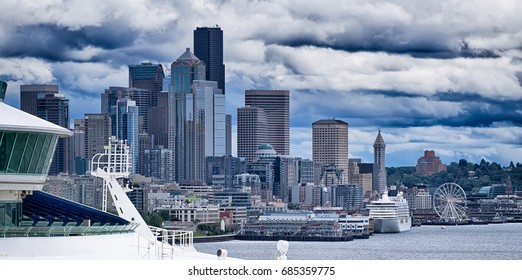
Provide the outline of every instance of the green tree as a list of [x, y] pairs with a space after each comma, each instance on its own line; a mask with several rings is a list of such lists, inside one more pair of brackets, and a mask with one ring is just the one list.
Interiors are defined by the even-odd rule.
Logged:
[[159, 216], [158, 212], [154, 211], [150, 216], [148, 224], [149, 225], [156, 227], [162, 227], [164, 221], [160, 215]]
[[169, 212], [170, 211], [164, 210], [159, 210], [158, 213], [160, 216], [164, 221], [168, 221], [172, 219], [171, 218]]

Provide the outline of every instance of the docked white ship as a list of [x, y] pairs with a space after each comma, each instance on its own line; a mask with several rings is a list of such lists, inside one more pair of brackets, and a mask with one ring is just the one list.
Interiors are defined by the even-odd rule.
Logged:
[[12, 107], [3, 102], [5, 95], [7, 84], [0, 80], [0, 259], [119, 259], [161, 259], [210, 260], [218, 258], [214, 255], [197, 252], [193, 246], [193, 233], [186, 231], [168, 231], [164, 229], [148, 227], [125, 193], [127, 188], [120, 185], [118, 179], [129, 175], [130, 166], [128, 145], [115, 139], [105, 148], [105, 152], [94, 157], [91, 167], [92, 174], [103, 179], [105, 184], [104, 201], [110, 195], [119, 215], [115, 215], [43, 192], [42, 188], [59, 138], [71, 136], [70, 131]]
[[386, 190], [380, 199], [373, 201], [367, 205], [367, 209], [369, 209], [369, 215], [370, 219], [373, 219], [375, 233], [395, 233], [409, 231], [411, 227], [411, 217], [407, 200], [403, 197], [403, 193], [401, 191], [396, 197], [389, 196]]

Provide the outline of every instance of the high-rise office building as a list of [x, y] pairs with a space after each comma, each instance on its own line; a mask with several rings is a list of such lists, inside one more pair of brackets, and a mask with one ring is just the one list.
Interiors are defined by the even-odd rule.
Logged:
[[174, 182], [174, 176], [175, 178], [174, 169], [174, 154], [172, 150], [164, 148], [161, 146], [156, 146], [150, 149], [146, 149], [144, 152], [144, 170], [143, 175], [148, 177], [152, 177], [166, 182]]
[[[165, 76], [162, 64], [143, 63], [135, 65], [129, 65], [129, 87], [143, 89], [149, 91], [148, 109], [147, 107], [148, 115], [142, 117], [144, 122], [143, 129], [140, 130], [140, 133], [148, 133], [154, 141], [154, 145], [162, 145], [166, 148], [168, 144], [167, 135], [167, 105], [168, 101], [165, 97], [169, 94], [162, 92]], [[146, 104], [141, 104], [136, 100], [140, 109], [140, 114], [144, 114], [142, 107]], [[140, 147], [140, 156], [143, 156], [143, 150], [153, 147]], [[143, 172], [143, 162], [142, 162], [140, 171]]]
[[59, 87], [56, 85], [20, 85], [20, 100], [21, 110], [31, 114], [37, 116], [37, 100], [39, 96], [42, 97], [48, 94], [59, 94]]
[[72, 173], [81, 175], [86, 173], [88, 169], [88, 162], [85, 155], [86, 146], [85, 145], [85, 130], [83, 129], [76, 128], [72, 131], [74, 132], [73, 139], [74, 144], [73, 145], [73, 166]]
[[163, 86], [163, 80], [165, 76], [162, 65], [160, 64], [144, 63], [134, 65], [128, 65], [129, 71], [129, 88], [136, 88], [145, 89], [150, 92], [148, 106], [158, 106], [159, 102], [159, 95], [162, 90]]
[[226, 151], [225, 122], [225, 97], [217, 87], [217, 83], [212, 81], [207, 81], [194, 80], [192, 93], [186, 94], [186, 104], [185, 137], [181, 156], [184, 160], [184, 165], [179, 169], [184, 170], [182, 180], [190, 180], [205, 181], [205, 158], [209, 156], [224, 156]]
[[289, 118], [290, 114], [289, 99], [289, 90], [245, 90], [245, 106], [255, 107], [263, 109], [266, 115], [267, 123], [267, 143], [270, 143], [274, 148], [278, 154], [285, 155], [290, 155], [290, 122]]
[[378, 182], [378, 186], [379, 194], [383, 193], [387, 185], [387, 177], [385, 161], [385, 148], [386, 146], [381, 134], [380, 129], [379, 131], [373, 146], [374, 148], [374, 163], [379, 165]]
[[149, 108], [149, 125], [148, 132], [154, 139], [154, 145], [160, 145], [168, 149], [168, 114], [169, 110], [168, 103], [168, 99], [169, 93], [165, 91], [161, 91], [159, 95], [159, 102], [158, 106], [154, 106]]
[[111, 107], [112, 135], [121, 140], [126, 140], [131, 152], [132, 160], [132, 173], [137, 173], [139, 168], [139, 137], [138, 126], [139, 112], [135, 102], [128, 97], [118, 99], [116, 105]]
[[[65, 98], [63, 94], [55, 93], [47, 93], [45, 94], [38, 94], [37, 101], [37, 116], [50, 122], [65, 128], [69, 128], [69, 100]], [[49, 175], [56, 175], [62, 172], [65, 173], [72, 174], [73, 172], [72, 168], [73, 164], [73, 142], [71, 138], [60, 138], [58, 141], [49, 172]]]
[[189, 155], [185, 151], [186, 128], [187, 110], [187, 96], [192, 93], [194, 80], [205, 80], [205, 64], [200, 60], [187, 48], [185, 52], [171, 65], [171, 79], [168, 97], [168, 148], [174, 150], [175, 158], [175, 167], [176, 181], [180, 182], [188, 179], [186, 175], [187, 173], [185, 166], [188, 163], [185, 157]]
[[73, 159], [73, 173], [81, 175], [86, 173], [88, 169], [88, 162], [85, 153], [86, 149], [85, 142], [85, 121], [82, 117], [82, 119], [74, 119], [73, 130], [74, 133], [73, 138], [73, 155], [72, 153]]
[[223, 62], [223, 32], [220, 27], [216, 26], [217, 27], [197, 27], [194, 31], [194, 55], [206, 64], [206, 79], [210, 81], [214, 81], [218, 83], [218, 88], [222, 90], [222, 94], [225, 94], [225, 66]]
[[144, 173], [145, 175], [145, 164], [144, 160], [145, 156], [145, 151], [153, 148], [154, 137], [149, 134], [145, 132], [141, 132], [138, 136], [139, 140], [139, 150], [138, 154], [139, 158], [139, 164], [138, 173], [143, 175]]
[[333, 171], [334, 178], [333, 184], [343, 184], [348, 182], [348, 123], [340, 120], [332, 119], [327, 119], [314, 122], [312, 126], [313, 134], [312, 144], [313, 148], [313, 161], [329, 169], [324, 169], [323, 176], [328, 176], [326, 172]]
[[237, 108], [237, 156], [241, 158], [245, 158], [247, 162], [252, 162], [255, 158], [255, 154], [259, 146], [268, 142], [267, 135], [267, 120], [266, 115], [263, 109], [256, 107]]
[[109, 88], [104, 90], [104, 91], [101, 95], [101, 112], [104, 114], [111, 114], [111, 108], [116, 105], [117, 101], [122, 98], [128, 97], [130, 100], [135, 101], [137, 108], [138, 106], [139, 117], [138, 121], [139, 127], [140, 132], [144, 131], [148, 132], [149, 120], [148, 122], [149, 115], [148, 111], [150, 106], [150, 91], [146, 89], [127, 87], [109, 87]]
[[225, 155], [228, 156], [232, 156], [232, 116], [227, 114], [226, 117], [225, 121], [226, 129], [226, 150]]
[[89, 163], [93, 157], [93, 156], [99, 153], [104, 153], [104, 147], [108, 145], [110, 137], [112, 133], [112, 127], [111, 118], [109, 114], [84, 114], [85, 138], [85, 156]]

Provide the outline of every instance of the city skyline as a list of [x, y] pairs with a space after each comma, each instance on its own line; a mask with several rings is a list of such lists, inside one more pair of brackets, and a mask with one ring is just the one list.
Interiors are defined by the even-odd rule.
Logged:
[[19, 84], [56, 84], [69, 101], [72, 119], [83, 118], [84, 113], [100, 113], [100, 92], [112, 86], [126, 87], [128, 83], [128, 66], [148, 62], [169, 66], [185, 49], [193, 45], [193, 32], [198, 27], [218, 25], [223, 30], [224, 61], [226, 65], [227, 113], [232, 115], [234, 127], [237, 123], [236, 110], [244, 104], [244, 91], [251, 89], [281, 89], [290, 91], [290, 150], [292, 156], [311, 159], [312, 122], [334, 117], [350, 123], [350, 158], [362, 158], [364, 162], [372, 162], [375, 135], [379, 128], [386, 142], [386, 166], [414, 165], [424, 150], [434, 150], [445, 164], [463, 159], [478, 163], [482, 158], [508, 166], [510, 161], [517, 162], [522, 155], [522, 89], [519, 82], [522, 77], [522, 37], [518, 27], [522, 22], [518, 15], [522, 10], [521, 4], [515, 1], [491, 2], [486, 1], [421, 3], [402, 1], [337, 1], [297, 3], [284, 1], [243, 3], [200, 2], [188, 3], [150, 3], [94, 1], [76, 7], [77, 3], [32, 3], [23, 1], [4, 5], [15, 17], [7, 15], [0, 20], [0, 78], [10, 83], [6, 103], [19, 107]]

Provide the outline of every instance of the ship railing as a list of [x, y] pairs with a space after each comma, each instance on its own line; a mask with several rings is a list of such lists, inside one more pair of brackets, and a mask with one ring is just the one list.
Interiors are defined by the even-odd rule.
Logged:
[[126, 225], [110, 225], [106, 224], [101, 226], [32, 226], [4, 226], [0, 227], [0, 237], [4, 238], [13, 237], [43, 237], [66, 236], [76, 236], [97, 235], [116, 234], [133, 232], [138, 225], [135, 223], [131, 223]]
[[173, 259], [179, 252], [190, 251], [195, 251], [193, 244], [193, 231], [169, 230], [152, 226], [148, 226], [152, 233], [153, 237], [142, 235], [139, 236], [138, 243], [138, 250], [142, 248], [140, 240], [142, 238], [146, 238], [148, 242], [145, 253], [143, 255], [144, 258], [150, 258], [152, 253], [154, 253], [155, 257], [159, 259]]

